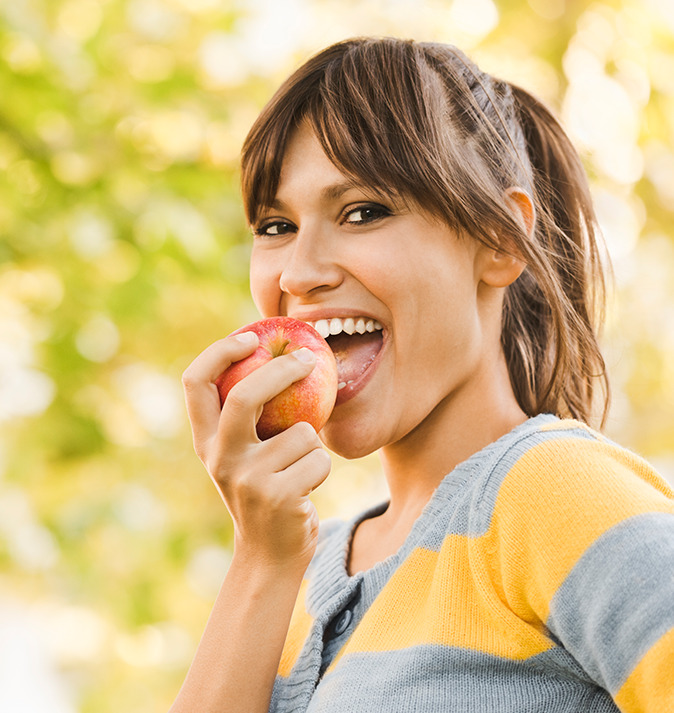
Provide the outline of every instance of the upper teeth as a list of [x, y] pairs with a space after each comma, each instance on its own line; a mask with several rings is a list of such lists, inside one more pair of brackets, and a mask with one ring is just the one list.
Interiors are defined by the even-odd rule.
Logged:
[[344, 332], [350, 335], [355, 333], [362, 334], [377, 331], [383, 329], [382, 324], [375, 320], [362, 317], [354, 318], [351, 317], [343, 319], [339, 318], [323, 319], [313, 322], [308, 322], [311, 326], [315, 328], [323, 338], [333, 335], [337, 335]]

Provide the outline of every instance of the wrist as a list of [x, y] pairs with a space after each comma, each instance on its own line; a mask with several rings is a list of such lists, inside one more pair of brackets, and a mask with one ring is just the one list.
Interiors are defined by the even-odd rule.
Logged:
[[235, 572], [249, 580], [251, 584], [258, 582], [263, 588], [269, 582], [301, 582], [312, 556], [275, 557], [265, 552], [260, 552], [243, 543], [235, 543], [232, 560], [228, 571]]

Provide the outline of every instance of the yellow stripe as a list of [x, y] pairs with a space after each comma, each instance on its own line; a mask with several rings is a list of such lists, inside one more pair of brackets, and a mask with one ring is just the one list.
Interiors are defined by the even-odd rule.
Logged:
[[[543, 443], [531, 449], [514, 465], [501, 486], [485, 548], [497, 556], [489, 561], [493, 583], [504, 583], [499, 594], [521, 618], [530, 622], [547, 620], [552, 597], [586, 549], [602, 534], [626, 518], [648, 512], [674, 512], [674, 492], [641, 459], [608, 443], [560, 439]], [[585, 503], [589, 516], [583, 517], [582, 510]], [[554, 467], [558, 463], [564, 464], [563, 468]]]
[[674, 628], [659, 640], [642, 659], [632, 672], [615, 697], [615, 702], [624, 713], [643, 713], [654, 711], [661, 713], [674, 713]]
[[309, 581], [305, 579], [302, 583], [291, 619], [289, 631], [287, 636], [279, 665], [278, 674], [286, 678], [290, 673], [298, 658], [304, 643], [309, 633], [313, 620], [309, 613], [306, 611], [305, 604], [306, 595]]
[[468, 550], [471, 546], [471, 538], [454, 535], [447, 537], [439, 553], [421, 548], [414, 550], [396, 572], [369, 609], [352, 637], [332, 663], [331, 669], [345, 653], [384, 651], [397, 650], [423, 644], [439, 644], [447, 646], [468, 648], [496, 656], [518, 659], [524, 659], [542, 652], [552, 647], [551, 642], [539, 632], [522, 622], [495, 601], [490, 587], [481, 585], [470, 570]]
[[[519, 661], [554, 647], [544, 632], [551, 598], [577, 561], [598, 536], [625, 518], [645, 512], [674, 512], [673, 492], [642, 460], [606, 442], [558, 440], [535, 446], [512, 468], [501, 487], [489, 531], [483, 537], [447, 536], [439, 552], [417, 548], [392, 576], [330, 668], [346, 653], [397, 650], [417, 645], [434, 644], [466, 648]], [[577, 509], [587, 502], [592, 515], [580, 520]]]

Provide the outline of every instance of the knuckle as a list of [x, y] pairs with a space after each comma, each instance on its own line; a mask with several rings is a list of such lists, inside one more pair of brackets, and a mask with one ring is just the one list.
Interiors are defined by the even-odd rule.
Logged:
[[199, 459], [204, 465], [208, 470], [208, 451], [205, 445], [195, 437], [193, 439], [193, 447], [196, 454]]
[[323, 480], [329, 473], [332, 465], [330, 455], [321, 447], [316, 447], [308, 452], [298, 461], [287, 469], [300, 477], [315, 480]]
[[265, 506], [270, 513], [275, 514], [282, 512], [287, 508], [287, 498], [281, 491], [271, 490], [266, 493], [266, 499]]
[[318, 445], [318, 436], [313, 426], [309, 423], [305, 421], [302, 421], [294, 424], [295, 434], [296, 438], [307, 445]]
[[258, 512], [277, 513], [283, 511], [286, 506], [286, 499], [281, 489], [270, 487], [268, 481], [264, 486], [260, 479], [252, 474], [247, 474], [236, 481], [233, 485], [233, 490], [235, 489], [237, 502], [241, 504], [242, 507], [250, 512]]
[[322, 448], [316, 448], [311, 454], [314, 460], [317, 469], [326, 474], [330, 472], [332, 463], [331, 459], [328, 453]]
[[245, 504], [253, 499], [253, 489], [248, 478], [244, 475], [238, 474], [221, 462], [213, 463], [209, 471], [211, 477], [224, 497], [226, 502], [231, 504], [236, 502]]
[[248, 472], [236, 478], [230, 480], [230, 489], [236, 492], [238, 499], [244, 502], [255, 502], [259, 497], [259, 490], [255, 481]]
[[185, 390], [189, 391], [193, 389], [197, 382], [197, 380], [194, 374], [191, 365], [183, 373], [181, 378], [182, 384]]
[[207, 471], [215, 481], [219, 484], [225, 483], [229, 480], [226, 466], [223, 462], [219, 454], [204, 450], [203, 453], [200, 457]]
[[227, 409], [238, 412], [248, 410], [253, 406], [252, 401], [246, 390], [241, 387], [240, 384], [236, 384], [227, 395], [226, 402]]
[[193, 433], [193, 444], [194, 450], [199, 459], [210, 472], [210, 462], [213, 458], [213, 450], [210, 438], [205, 438], [197, 433]]

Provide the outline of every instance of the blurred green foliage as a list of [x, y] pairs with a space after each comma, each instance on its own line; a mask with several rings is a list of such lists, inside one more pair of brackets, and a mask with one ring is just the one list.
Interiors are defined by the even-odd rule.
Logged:
[[[231, 533], [227, 513], [193, 453], [180, 390], [180, 373], [206, 345], [257, 316], [247, 289], [248, 232], [239, 203], [237, 151], [251, 121], [282, 78], [308, 54], [333, 41], [355, 34], [390, 34], [458, 43], [487, 69], [533, 89], [557, 109], [584, 154], [616, 273], [616, 298], [609, 312], [605, 344], [614, 386], [614, 413], [608, 433], [654, 460], [668, 478], [674, 473], [674, 291], [669, 275], [674, 262], [674, 12], [667, 0], [492, 0], [414, 3], [403, 0], [354, 1], [86, 0], [25, 0], [0, 6], [0, 580], [0, 661], [7, 661], [20, 637], [1, 636], [17, 611], [31, 623], [59, 693], [30, 711], [101, 713], [167, 711], [182, 679], [227, 564]], [[322, 514], [351, 513], [382, 495], [374, 458], [358, 463], [336, 462], [334, 474], [317, 497]], [[17, 680], [27, 696], [36, 683], [30, 670]]]

